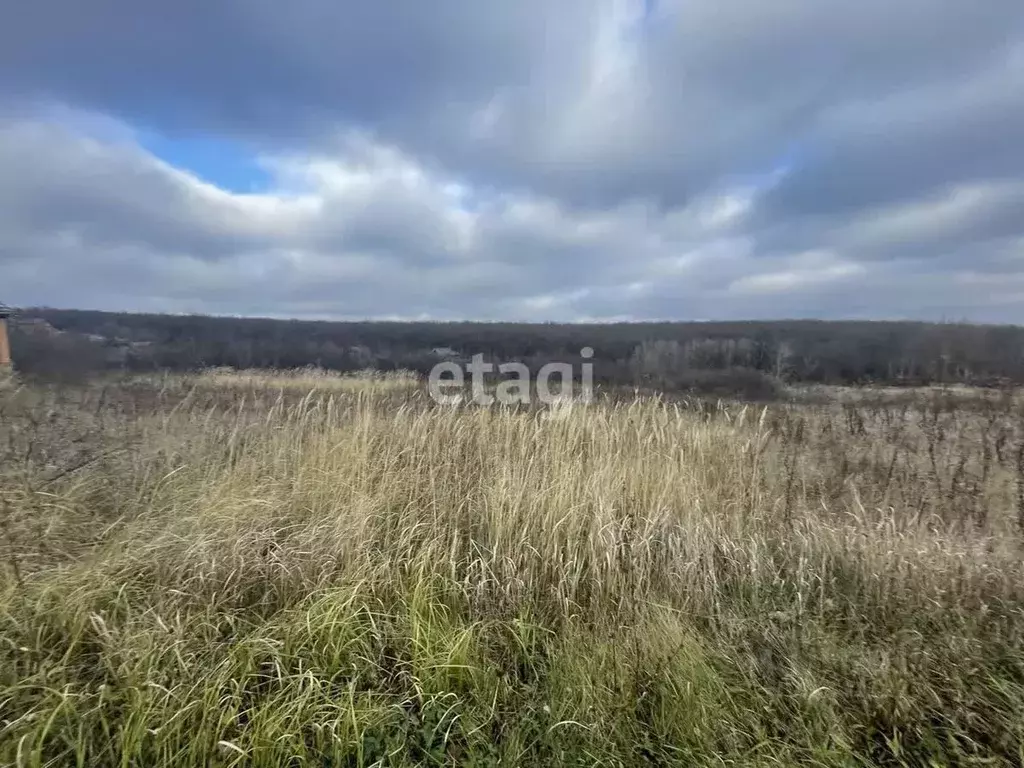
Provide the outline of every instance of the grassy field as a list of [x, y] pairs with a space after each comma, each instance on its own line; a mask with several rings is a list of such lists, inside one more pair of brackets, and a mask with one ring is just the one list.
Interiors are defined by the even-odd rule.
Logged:
[[435, 407], [413, 379], [213, 373], [73, 388], [11, 387], [0, 393], [0, 764], [17, 766], [546, 765], [1020, 765], [1024, 760], [1024, 419], [1019, 401], [997, 395], [840, 400], [760, 408], [644, 399], [533, 409]]

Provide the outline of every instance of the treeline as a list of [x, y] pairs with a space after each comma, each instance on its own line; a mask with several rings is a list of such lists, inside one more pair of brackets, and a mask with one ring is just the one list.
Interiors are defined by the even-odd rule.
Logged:
[[516, 360], [538, 365], [551, 360], [576, 361], [583, 347], [592, 347], [595, 377], [608, 382], [672, 386], [719, 372], [748, 372], [786, 381], [835, 384], [1024, 383], [1024, 327], [904, 322], [841, 322], [819, 321], [575, 324], [339, 322], [123, 313], [36, 308], [23, 311], [11, 332], [16, 364], [21, 370], [66, 366], [136, 370], [187, 370], [211, 366], [242, 368], [293, 368], [313, 365], [340, 371], [405, 368], [426, 373], [441, 358], [483, 354], [490, 361]]

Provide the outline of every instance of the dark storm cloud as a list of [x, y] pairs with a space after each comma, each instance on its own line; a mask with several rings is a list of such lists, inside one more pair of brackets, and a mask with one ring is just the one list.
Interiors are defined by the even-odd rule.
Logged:
[[322, 131], [337, 122], [385, 125], [427, 115], [446, 103], [486, 99], [497, 84], [528, 87], [537, 67], [558, 50], [586, 38], [586, 29], [575, 27], [585, 2], [570, 0], [555, 14], [540, 0], [506, 3], [400, 0], [382, 3], [338, 2], [331, 0], [191, 0], [160, 4], [113, 0], [85, 4], [68, 0], [38, 0], [7, 14], [0, 38], [0, 86], [9, 94], [28, 96], [44, 94], [112, 113], [130, 121], [153, 122], [183, 130], [242, 132], [267, 141]]
[[803, 159], [767, 201], [767, 208], [778, 216], [812, 213], [842, 213], [887, 204], [954, 184], [987, 179], [1019, 179], [1024, 177], [1024, 157], [1019, 136], [1024, 135], [1024, 34], [1016, 47], [990, 58], [988, 67], [924, 89], [873, 102], [853, 103], [823, 116], [807, 141]]

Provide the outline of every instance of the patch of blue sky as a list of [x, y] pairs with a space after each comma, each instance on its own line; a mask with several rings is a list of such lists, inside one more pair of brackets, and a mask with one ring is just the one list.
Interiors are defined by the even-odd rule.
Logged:
[[140, 146], [161, 160], [181, 170], [189, 172], [207, 182], [234, 193], [256, 193], [265, 191], [270, 187], [272, 180], [271, 174], [259, 161], [258, 155], [253, 148], [242, 142], [227, 138], [208, 136], [169, 136], [156, 131], [139, 131], [136, 137]]

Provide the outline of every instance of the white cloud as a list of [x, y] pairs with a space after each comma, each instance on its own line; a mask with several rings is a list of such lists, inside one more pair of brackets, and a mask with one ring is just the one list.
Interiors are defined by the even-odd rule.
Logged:
[[770, 294], [785, 295], [800, 290], [820, 288], [825, 285], [853, 277], [865, 275], [867, 271], [864, 265], [840, 261], [832, 254], [809, 253], [796, 256], [788, 260], [791, 265], [783, 270], [745, 276], [732, 282], [728, 288], [729, 292], [737, 294]]
[[[175, 6], [162, 11], [160, 31], [141, 41], [135, 30], [152, 27], [152, 8], [119, 0], [86, 11], [69, 0], [37, 0], [0, 30], [0, 294], [9, 302], [313, 316], [555, 319], [790, 316], [947, 316], [1024, 321], [1021, 210], [1024, 204], [1024, 7], [1017, 0], [959, 3], [810, 0], [663, 0], [649, 19], [640, 0], [403, 3], [211, 1], [187, 13]], [[271, 182], [258, 195], [221, 188], [143, 150], [136, 126], [167, 128], [169, 134], [244, 139], [258, 147]]]

